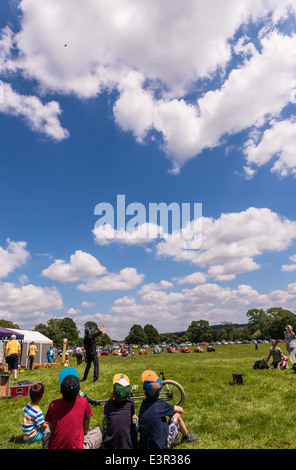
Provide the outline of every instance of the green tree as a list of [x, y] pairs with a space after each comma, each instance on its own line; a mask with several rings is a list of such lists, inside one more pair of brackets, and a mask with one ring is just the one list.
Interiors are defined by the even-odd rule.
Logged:
[[148, 324], [144, 326], [144, 332], [145, 332], [147, 336], [147, 340], [148, 344], [158, 344], [160, 340], [160, 336], [156, 328], [151, 324]]
[[269, 327], [271, 338], [278, 339], [284, 339], [284, 335], [285, 329], [288, 324], [292, 326], [295, 332], [296, 322], [296, 315], [289, 311], [281, 308], [272, 308], [267, 310], [267, 313], [272, 316], [272, 319]]
[[101, 346], [105, 346], [109, 345], [111, 346], [113, 345], [113, 341], [112, 340], [106, 333], [102, 333], [102, 334], [95, 338], [96, 344], [100, 345]]
[[272, 315], [262, 309], [250, 309], [246, 314], [247, 318], [249, 319], [248, 322], [248, 328], [251, 336], [252, 335], [257, 331], [260, 330], [261, 332], [261, 337], [262, 339], [266, 339], [270, 337], [270, 331], [269, 331], [272, 318]]
[[76, 345], [79, 339], [79, 332], [76, 324], [73, 319], [66, 317], [61, 320], [60, 325], [61, 332], [63, 333], [63, 338], [67, 338], [69, 346], [70, 345]]
[[90, 329], [92, 333], [98, 330], [99, 329], [98, 325], [94, 322], [93, 321], [89, 321], [84, 324], [84, 328], [88, 328]]
[[140, 325], [134, 324], [131, 328], [129, 333], [127, 337], [125, 339], [125, 343], [128, 344], [137, 344], [142, 345], [148, 342], [148, 339], [146, 334], [142, 327]]
[[221, 323], [226, 331], [226, 340], [228, 341], [232, 339], [232, 338], [234, 327], [233, 323], [225, 321]]
[[53, 341], [54, 346], [62, 346], [64, 338], [67, 338], [68, 345], [77, 345], [79, 342], [79, 332], [77, 327], [74, 321], [70, 318], [64, 317], [66, 318], [58, 319], [57, 318], [48, 320], [47, 325], [41, 324], [36, 325], [34, 329], [35, 331], [39, 331]]
[[42, 334], [47, 337], [49, 337], [48, 328], [49, 327], [42, 323], [41, 323], [37, 325], [36, 325], [33, 330], [36, 331], [40, 332]]
[[205, 320], [200, 320], [198, 321], [192, 321], [191, 325], [189, 326], [187, 331], [187, 335], [190, 340], [190, 341], [195, 342], [207, 341], [208, 342], [212, 341], [213, 334], [212, 329], [209, 325], [209, 322]]
[[0, 326], [4, 328], [11, 329], [9, 328], [16, 329], [20, 329], [19, 325], [10, 321], [4, 319], [0, 319]]

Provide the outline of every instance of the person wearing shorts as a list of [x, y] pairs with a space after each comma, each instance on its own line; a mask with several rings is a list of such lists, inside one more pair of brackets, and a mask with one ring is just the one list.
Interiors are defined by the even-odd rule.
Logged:
[[9, 374], [10, 375], [12, 371], [14, 374], [14, 379], [17, 380], [17, 377], [18, 365], [21, 353], [21, 347], [19, 343], [16, 339], [16, 335], [12, 335], [10, 340], [7, 344], [5, 350], [6, 363], [8, 364]]
[[139, 445], [140, 449], [169, 449], [178, 438], [179, 430], [182, 435], [182, 442], [187, 443], [192, 442], [198, 439], [196, 435], [189, 433], [181, 416], [184, 410], [179, 406], [173, 406], [158, 396], [162, 388], [162, 383], [155, 372], [148, 370], [142, 373], [143, 388], [146, 396], [141, 405], [139, 413], [139, 428], [140, 438]]

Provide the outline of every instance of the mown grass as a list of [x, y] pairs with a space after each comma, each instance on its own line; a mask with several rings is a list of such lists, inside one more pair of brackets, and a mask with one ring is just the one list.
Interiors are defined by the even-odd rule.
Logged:
[[[158, 373], [162, 371], [166, 378], [178, 381], [183, 387], [186, 394], [183, 418], [189, 430], [199, 436], [199, 440], [189, 445], [177, 444], [177, 449], [193, 448], [200, 449], [294, 449], [296, 445], [296, 429], [294, 425], [294, 406], [296, 395], [296, 375], [290, 364], [290, 369], [281, 371], [271, 370], [253, 370], [254, 361], [267, 356], [270, 344], [260, 344], [257, 352], [251, 344], [216, 346], [216, 352], [194, 353], [192, 346], [191, 353], [168, 354], [166, 351], [159, 355], [154, 355], [150, 349], [147, 356], [139, 356], [136, 351], [134, 356], [126, 359], [114, 356], [100, 357], [100, 380], [98, 385], [92, 382], [92, 368], [88, 380], [82, 384], [82, 390], [90, 396], [96, 399], [108, 398], [111, 388], [113, 375], [120, 372], [128, 374], [132, 384], [138, 384], [141, 388], [141, 373], [146, 369], [151, 369]], [[22, 410], [29, 398], [0, 399], [0, 449], [41, 449], [41, 444], [26, 445], [22, 441]], [[17, 380], [43, 381], [45, 387], [45, 396], [40, 405], [45, 415], [49, 404], [54, 398], [60, 398], [58, 376], [59, 369], [47, 369], [22, 372]], [[91, 426], [102, 425], [102, 406], [92, 406], [94, 413], [91, 419]], [[243, 385], [230, 385], [233, 373], [241, 373], [243, 377]], [[85, 368], [84, 363], [77, 367], [81, 379]], [[76, 365], [75, 358], [70, 358], [71, 365]], [[140, 403], [135, 404], [138, 413]]]

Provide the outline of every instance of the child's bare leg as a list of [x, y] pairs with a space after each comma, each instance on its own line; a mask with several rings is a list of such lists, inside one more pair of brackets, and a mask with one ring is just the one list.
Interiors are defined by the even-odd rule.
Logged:
[[186, 435], [188, 432], [185, 424], [182, 418], [181, 419], [181, 414], [177, 413], [176, 412], [173, 416], [173, 419], [177, 420], [179, 424], [179, 429], [182, 434], [182, 435]]

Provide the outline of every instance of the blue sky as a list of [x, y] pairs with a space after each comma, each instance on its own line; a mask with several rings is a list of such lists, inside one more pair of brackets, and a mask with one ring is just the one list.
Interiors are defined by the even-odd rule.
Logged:
[[[247, 309], [280, 306], [294, 311], [296, 296], [295, 146], [296, 142], [295, 104], [292, 99], [296, 76], [296, 47], [295, 6], [292, 1], [277, 2], [227, 1], [193, 2], [170, 1], [166, 9], [155, 2], [126, 1], [124, 9], [119, 1], [86, 1], [82, 10], [79, 2], [48, 0], [2, 1], [0, 31], [0, 75], [4, 88], [4, 99], [0, 106], [1, 157], [0, 187], [1, 201], [0, 266], [0, 316], [29, 329], [52, 318], [72, 317], [82, 332], [85, 321], [104, 322], [106, 331], [114, 338], [124, 338], [133, 324], [152, 324], [162, 332], [186, 329], [193, 320], [206, 319], [213, 325], [224, 321], [245, 322]], [[96, 204], [107, 202], [116, 207], [116, 197], [125, 194], [127, 205], [138, 201], [148, 210], [149, 203], [202, 203], [202, 244], [197, 250], [184, 250], [181, 238], [134, 239], [134, 244], [122, 239], [99, 240], [94, 232]]]

